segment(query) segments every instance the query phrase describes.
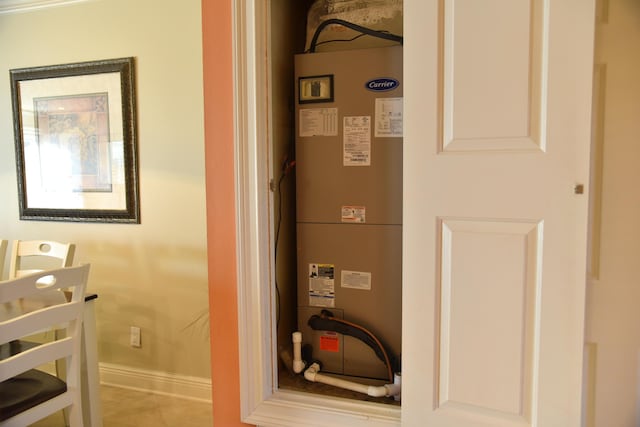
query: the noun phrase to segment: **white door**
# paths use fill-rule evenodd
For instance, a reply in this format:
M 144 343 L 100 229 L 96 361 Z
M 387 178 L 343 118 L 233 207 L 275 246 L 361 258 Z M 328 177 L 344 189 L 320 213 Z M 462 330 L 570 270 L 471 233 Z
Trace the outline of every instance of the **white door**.
M 505 426 L 578 427 L 580 418 L 588 196 L 591 87 L 594 9 L 593 0 L 405 0 L 405 95 L 403 329 L 403 379 L 402 426 L 459 427 Z
M 594 86 L 594 131 L 593 196 L 591 278 L 588 287 L 586 329 L 587 353 L 587 403 L 584 423 L 585 427 L 640 426 L 640 379 L 638 375 L 640 364 L 640 322 L 638 274 L 638 257 L 640 253 L 640 208 L 637 185 L 640 180 L 640 147 L 637 142 L 640 131 L 640 48 L 640 2 L 626 0 L 599 0 L 596 9 L 596 42 Z

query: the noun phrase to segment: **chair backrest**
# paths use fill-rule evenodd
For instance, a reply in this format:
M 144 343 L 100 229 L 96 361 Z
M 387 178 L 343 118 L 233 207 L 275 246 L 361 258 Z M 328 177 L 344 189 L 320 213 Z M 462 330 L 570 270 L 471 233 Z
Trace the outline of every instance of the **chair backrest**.
M 2 280 L 3 276 L 5 262 L 5 258 L 8 242 L 7 240 L 0 239 L 0 280 Z
M 82 425 L 82 409 L 80 404 L 81 331 L 85 292 L 90 266 L 86 264 L 81 266 L 54 269 L 0 282 L 0 345 L 8 345 L 45 329 L 62 328 L 66 332 L 55 339 L 0 360 L 0 384 L 17 376 L 41 366 L 60 359 L 66 359 L 66 391 L 52 399 L 14 416 L 16 425 L 26 425 L 66 407 L 70 407 L 70 418 L 75 421 L 71 425 Z M 52 298 L 50 303 L 46 302 L 51 294 L 59 294 L 59 290 L 64 288 L 72 291 L 70 301 L 61 303 L 58 298 Z M 25 308 L 21 302 L 25 300 L 40 301 L 40 306 Z M 20 397 L 12 395 L 12 399 Z
M 13 240 L 9 269 L 9 278 L 16 278 L 36 272 L 63 267 L 68 267 L 72 265 L 76 246 L 72 243 L 64 243 L 52 241 L 38 240 Z

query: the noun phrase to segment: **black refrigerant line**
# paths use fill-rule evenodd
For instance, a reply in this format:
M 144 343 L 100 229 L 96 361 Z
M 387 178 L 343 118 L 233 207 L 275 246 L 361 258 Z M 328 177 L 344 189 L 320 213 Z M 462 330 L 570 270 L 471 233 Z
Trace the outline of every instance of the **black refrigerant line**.
M 362 326 L 345 320 L 334 317 L 330 311 L 323 309 L 319 315 L 312 315 L 308 321 L 308 325 L 314 330 L 323 330 L 337 332 L 342 334 L 351 336 L 360 340 L 371 348 L 379 359 L 384 363 L 387 368 L 388 377 L 391 384 L 395 378 L 393 372 L 400 372 L 399 360 L 394 356 L 389 356 L 391 353 L 381 341 L 371 332 Z
M 314 53 L 317 45 L 317 41 L 322 30 L 329 25 L 335 24 L 342 25 L 358 32 L 375 37 L 397 42 L 403 45 L 403 37 L 382 31 L 378 31 L 343 20 L 339 19 L 329 19 L 319 24 L 312 38 L 309 49 L 309 53 Z

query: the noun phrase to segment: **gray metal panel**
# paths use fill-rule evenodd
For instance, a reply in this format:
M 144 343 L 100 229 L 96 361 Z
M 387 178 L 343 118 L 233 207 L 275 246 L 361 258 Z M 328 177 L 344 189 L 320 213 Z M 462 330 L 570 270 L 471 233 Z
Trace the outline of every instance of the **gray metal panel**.
M 375 117 L 375 98 L 402 98 L 402 47 L 395 47 L 296 55 L 296 100 L 298 96 L 298 77 L 304 77 L 330 74 L 334 76 L 334 101 L 326 103 L 296 104 L 296 188 L 297 204 L 296 209 L 298 222 L 341 222 L 341 206 L 364 206 L 366 210 L 366 222 L 373 224 L 402 224 L 402 137 L 375 137 L 373 125 Z M 371 166 L 343 166 L 343 118 L 347 116 L 370 116 L 372 121 L 371 140 Z M 338 108 L 338 134 L 334 136 L 321 136 L 301 137 L 299 131 L 300 109 Z M 400 82 L 399 88 L 383 92 L 373 92 L 365 88 L 365 82 L 380 77 L 394 78 Z
M 336 355 L 318 351 L 317 334 L 311 336 L 305 331 L 310 312 L 319 312 L 322 308 L 309 306 L 309 264 L 333 264 L 335 269 L 335 294 L 334 307 L 325 307 L 339 317 L 337 312 L 342 312 L 345 320 L 359 324 L 368 329 L 389 346 L 395 355 L 399 355 L 401 350 L 401 255 L 402 227 L 395 225 L 325 224 L 313 224 L 299 223 L 297 227 L 298 239 L 298 287 L 299 327 L 303 333 L 303 341 L 314 345 L 314 356 L 328 365 L 331 372 L 342 373 L 349 375 L 382 378 L 386 376 L 384 366 L 376 357 L 370 348 L 347 336 L 341 349 L 344 359 L 344 371 L 337 371 L 337 362 L 327 363 L 321 356 L 328 356 L 333 360 Z M 355 289 L 340 286 L 343 270 L 371 273 L 371 290 Z
M 322 143 L 305 143 L 303 150 L 298 143 L 296 154 L 297 171 L 296 169 L 297 222 L 320 222 L 341 223 L 341 207 L 346 206 L 363 206 L 366 210 L 366 224 L 402 224 L 402 160 L 401 143 L 395 141 L 391 143 L 374 143 L 372 149 L 372 167 L 342 167 L 342 142 L 327 141 Z

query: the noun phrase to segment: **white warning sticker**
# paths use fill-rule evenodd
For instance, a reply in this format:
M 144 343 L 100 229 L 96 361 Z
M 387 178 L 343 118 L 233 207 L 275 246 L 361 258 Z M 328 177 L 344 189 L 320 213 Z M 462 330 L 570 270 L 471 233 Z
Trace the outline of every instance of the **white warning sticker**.
M 311 263 L 309 266 L 309 305 L 317 307 L 335 307 L 335 268 L 333 264 L 325 264 Z
M 344 223 L 366 223 L 365 213 L 366 215 L 366 208 L 363 206 L 342 206 L 341 211 L 341 221 Z
M 299 137 L 324 136 L 338 136 L 338 108 L 314 108 L 312 109 L 301 109 L 299 112 Z
M 370 166 L 371 158 L 371 116 L 349 116 L 343 118 L 343 166 Z
M 397 98 L 377 98 L 375 101 L 375 137 L 403 137 L 403 98 L 399 97 Z
M 348 288 L 364 290 L 371 290 L 371 272 L 362 272 L 354 271 L 342 270 L 341 277 L 341 286 L 344 288 Z

